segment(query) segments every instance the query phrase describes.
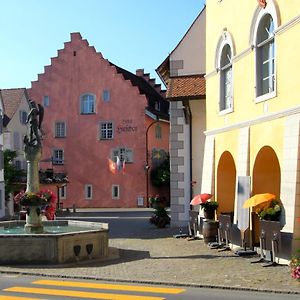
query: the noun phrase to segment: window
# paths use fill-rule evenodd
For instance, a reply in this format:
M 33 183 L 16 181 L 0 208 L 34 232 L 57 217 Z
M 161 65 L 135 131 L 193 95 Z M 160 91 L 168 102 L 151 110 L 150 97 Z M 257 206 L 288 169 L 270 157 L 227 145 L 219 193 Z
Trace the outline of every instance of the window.
M 275 53 L 274 30 L 274 23 L 271 15 L 267 14 L 260 20 L 257 31 L 256 44 L 256 97 L 271 93 L 275 91 Z
M 162 129 L 160 125 L 158 125 L 160 124 L 156 125 L 155 132 L 156 139 L 161 139 L 162 137 Z
M 91 114 L 95 113 L 95 96 L 91 94 L 86 94 L 82 96 L 81 95 L 80 106 L 80 110 L 81 114 Z
M 115 149 L 113 149 L 112 154 L 112 160 L 115 162 L 117 162 L 119 157 L 120 164 L 121 163 L 125 161 L 125 163 L 132 163 L 133 161 L 133 150 L 122 147 Z
M 85 186 L 85 199 L 90 200 L 93 198 L 93 192 L 92 185 L 88 184 L 87 184 Z
M 20 150 L 21 148 L 21 144 L 20 133 L 18 132 L 14 132 L 13 134 L 14 146 L 14 150 Z
M 59 138 L 64 137 L 66 137 L 66 123 L 64 122 L 56 122 L 55 125 L 55 137 Z
M 120 189 L 119 185 L 112 185 L 112 199 L 120 199 Z
M 25 111 L 20 111 L 20 123 L 24 125 L 27 124 L 27 112 Z
M 103 90 L 103 92 L 102 97 L 104 102 L 109 102 L 110 98 L 110 91 L 108 90 Z
M 54 149 L 53 152 L 53 164 L 56 165 L 63 165 L 64 163 L 64 153 L 63 149 Z
M 155 105 L 154 106 L 155 110 L 160 111 L 160 101 L 155 101 Z
M 66 199 L 66 188 L 68 187 L 65 186 L 63 186 L 59 188 L 59 198 L 62 199 Z
M 113 139 L 113 123 L 111 122 L 101 122 L 100 127 L 100 139 Z
M 220 111 L 223 111 L 228 110 L 232 108 L 232 55 L 231 48 L 229 44 L 225 44 L 223 48 L 221 53 L 220 68 Z
M 48 107 L 50 104 L 50 97 L 48 96 L 44 96 L 43 99 L 43 105 L 44 107 Z

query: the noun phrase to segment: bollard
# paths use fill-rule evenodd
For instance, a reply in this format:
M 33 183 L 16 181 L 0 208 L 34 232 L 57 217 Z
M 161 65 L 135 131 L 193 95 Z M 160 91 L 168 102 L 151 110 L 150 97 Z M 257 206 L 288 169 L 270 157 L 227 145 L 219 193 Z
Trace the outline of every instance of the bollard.
M 73 209 L 73 213 L 76 213 L 76 205 L 74 203 L 72 207 Z

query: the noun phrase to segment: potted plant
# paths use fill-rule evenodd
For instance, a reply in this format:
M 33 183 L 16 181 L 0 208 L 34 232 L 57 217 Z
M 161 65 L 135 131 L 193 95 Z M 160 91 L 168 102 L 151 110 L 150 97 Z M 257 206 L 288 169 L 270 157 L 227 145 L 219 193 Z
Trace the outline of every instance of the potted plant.
M 150 207 L 155 208 L 159 206 L 160 207 L 165 207 L 167 206 L 167 202 L 165 197 L 161 197 L 158 193 L 156 196 L 153 196 L 149 197 L 149 201 Z
M 149 221 L 150 221 L 150 223 L 155 225 L 159 228 L 163 228 L 167 226 L 166 225 L 170 224 L 170 218 L 167 211 L 165 207 L 156 206 L 155 209 L 154 213 L 151 217 Z
M 281 209 L 280 202 L 277 200 L 271 200 L 273 201 L 269 202 L 263 206 L 261 206 L 257 207 L 255 211 L 257 214 L 260 220 L 273 221 L 279 221 Z
M 204 211 L 204 215 L 205 219 L 214 219 L 215 215 L 215 211 L 218 207 L 218 202 L 210 199 L 206 200 L 202 200 L 202 202 L 200 204 L 201 209 L 205 210 Z
M 299 253 L 293 257 L 292 258 L 290 264 L 291 270 L 291 274 L 292 278 L 296 279 L 296 280 L 300 281 L 300 248 L 298 251 Z

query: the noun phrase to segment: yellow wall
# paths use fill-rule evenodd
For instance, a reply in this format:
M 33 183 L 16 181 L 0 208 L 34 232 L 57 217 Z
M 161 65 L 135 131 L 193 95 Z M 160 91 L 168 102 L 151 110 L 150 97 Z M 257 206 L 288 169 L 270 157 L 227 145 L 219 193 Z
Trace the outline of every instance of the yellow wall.
M 251 46 L 250 39 L 250 29 L 254 14 L 258 6 L 256 0 L 239 1 L 233 0 L 224 0 L 220 2 L 213 0 L 207 0 L 207 31 L 206 58 L 207 74 L 211 74 L 206 78 L 207 88 L 207 131 L 229 125 L 237 124 L 241 122 L 263 116 L 270 113 L 281 111 L 285 109 L 299 105 L 299 81 L 290 79 L 299 77 L 298 67 L 300 64 L 300 38 L 300 22 L 287 30 L 275 36 L 276 50 L 277 84 L 277 96 L 269 100 L 255 104 L 255 51 L 251 50 L 244 56 L 238 60 L 233 62 L 233 101 L 234 111 L 224 116 L 219 114 L 219 73 L 212 74 L 215 70 L 215 61 L 217 45 L 222 33 L 225 27 L 232 36 L 235 48 L 235 55 L 239 55 Z M 277 0 L 279 11 L 279 20 L 280 24 L 285 24 L 300 14 L 299 5 L 299 0 L 289 0 L 287 5 L 287 0 Z

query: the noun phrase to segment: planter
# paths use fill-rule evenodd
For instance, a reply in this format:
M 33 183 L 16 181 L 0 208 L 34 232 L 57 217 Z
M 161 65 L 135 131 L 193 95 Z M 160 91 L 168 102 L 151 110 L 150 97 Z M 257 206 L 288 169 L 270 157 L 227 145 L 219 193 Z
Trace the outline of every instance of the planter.
M 207 207 L 209 208 L 204 208 L 204 217 L 205 219 L 209 219 L 214 220 L 215 218 L 215 210 L 217 209 L 213 208 L 211 208 Z
M 216 242 L 218 233 L 219 222 L 217 221 L 206 219 L 208 220 L 204 220 L 203 225 L 203 233 L 204 243 L 207 244 L 211 242 Z
M 39 206 L 29 206 L 27 209 L 26 217 L 25 232 L 28 233 L 41 233 L 43 232 L 43 228 L 41 214 L 41 210 Z

